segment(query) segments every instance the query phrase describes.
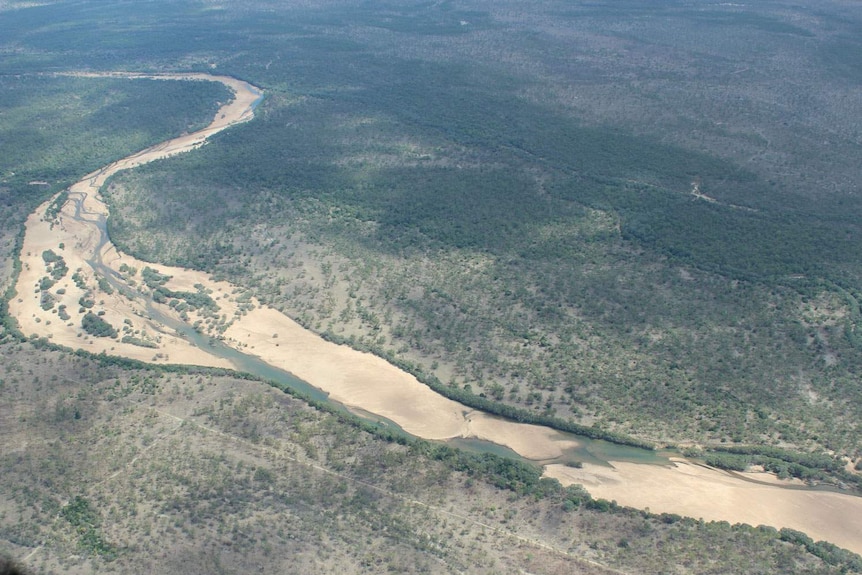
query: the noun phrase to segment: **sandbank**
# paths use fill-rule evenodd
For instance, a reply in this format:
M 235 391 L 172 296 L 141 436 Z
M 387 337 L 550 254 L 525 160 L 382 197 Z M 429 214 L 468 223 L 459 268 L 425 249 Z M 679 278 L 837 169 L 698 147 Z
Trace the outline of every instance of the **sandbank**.
M 580 469 L 557 464 L 546 466 L 545 475 L 558 479 L 564 485 L 581 484 L 595 497 L 615 501 L 621 505 L 650 510 L 655 513 L 671 513 L 709 520 L 793 528 L 806 533 L 815 540 L 825 540 L 855 552 L 862 553 L 862 498 L 844 494 L 756 483 L 720 470 L 710 468 L 681 459 L 673 459 L 671 466 L 648 465 L 622 462 L 611 462 L 612 468 L 587 463 Z
M 10 303 L 10 311 L 25 336 L 47 337 L 52 343 L 95 353 L 103 352 L 153 363 L 184 363 L 217 367 L 231 367 L 230 363 L 199 348 L 159 322 L 151 320 L 144 297 L 135 297 L 131 289 L 125 295 L 118 290 L 108 294 L 98 288 L 98 277 L 85 259 L 97 243 L 93 227 L 86 222 L 76 220 L 64 212 L 53 223 L 42 219 L 46 204 L 28 218 L 22 252 L 22 269 L 16 284 L 17 295 Z M 140 336 L 151 338 L 154 348 L 144 347 L 122 342 L 120 338 L 89 336 L 81 326 L 81 317 L 88 312 L 96 313 L 115 328 L 129 325 Z M 49 291 L 55 300 L 53 308 L 42 309 L 42 291 L 38 287 L 41 279 L 49 276 L 42 255 L 48 249 L 63 258 L 69 270 Z M 95 304 L 91 308 L 84 308 L 80 302 L 89 296 Z M 85 284 L 83 289 L 71 278 L 77 271 Z M 59 309 L 64 306 L 70 317 L 67 321 L 60 318 Z M 164 314 L 176 317 L 176 313 L 165 305 Z M 74 201 L 70 201 L 66 209 L 73 209 Z
M 323 390 L 340 403 L 386 417 L 409 433 L 428 439 L 447 439 L 457 437 L 484 439 L 508 447 L 525 458 L 537 460 L 553 459 L 560 456 L 564 448 L 576 446 L 576 442 L 564 439 L 564 435 L 550 428 L 507 421 L 466 407 L 435 392 L 412 375 L 373 355 L 327 341 L 275 310 L 267 308 L 255 308 L 225 331 L 228 344 L 246 344 L 245 351 L 259 357 L 269 364 L 290 372 L 310 384 Z

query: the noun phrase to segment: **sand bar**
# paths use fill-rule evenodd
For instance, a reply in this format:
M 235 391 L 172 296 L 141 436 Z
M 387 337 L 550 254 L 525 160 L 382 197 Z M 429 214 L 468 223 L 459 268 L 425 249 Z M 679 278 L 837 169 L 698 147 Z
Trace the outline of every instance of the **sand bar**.
M 646 465 L 624 462 L 611 462 L 612 468 L 586 463 L 581 470 L 562 465 L 551 465 L 546 468 L 546 475 L 556 478 L 565 485 L 582 484 L 593 496 L 615 501 L 621 505 L 711 520 L 792 528 L 806 533 L 815 540 L 825 540 L 862 554 L 862 498 L 831 492 L 788 488 L 795 484 L 771 485 L 767 482 L 755 483 L 726 472 L 692 463 L 683 459 L 673 459 L 671 466 Z M 763 480 L 762 474 L 757 474 L 757 481 Z

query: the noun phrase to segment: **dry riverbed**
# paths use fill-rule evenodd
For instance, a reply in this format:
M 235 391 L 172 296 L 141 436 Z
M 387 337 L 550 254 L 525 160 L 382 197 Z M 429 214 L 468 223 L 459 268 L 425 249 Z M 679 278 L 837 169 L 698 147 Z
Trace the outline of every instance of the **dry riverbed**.
M 24 334 L 48 338 L 56 344 L 151 362 L 236 367 L 205 345 L 198 345 L 169 325 L 182 323 L 209 337 L 296 375 L 343 404 L 386 417 L 413 435 L 429 439 L 475 437 L 503 445 L 532 460 L 547 461 L 558 457 L 575 443 L 562 434 L 544 427 L 505 421 L 476 411 L 436 394 L 409 374 L 375 356 L 325 341 L 282 314 L 262 305 L 239 286 L 215 281 L 205 273 L 144 262 L 117 251 L 103 236 L 103 222 L 108 210 L 97 194 L 102 185 L 113 173 L 201 146 L 208 137 L 232 125 L 250 119 L 259 93 L 250 85 L 232 78 L 195 75 L 128 75 L 149 78 L 221 81 L 235 92 L 235 99 L 220 109 L 210 127 L 144 150 L 85 177 L 69 190 L 68 200 L 61 206 L 45 203 L 28 219 L 21 257 L 23 267 L 9 308 Z M 594 496 L 615 500 L 620 504 L 695 517 L 795 528 L 862 554 L 862 498 L 841 494 L 787 489 L 782 485 L 765 485 L 679 460 L 667 467 L 613 462 L 613 468 L 587 465 L 582 469 L 550 464 L 545 472 L 565 484 L 582 483 Z M 83 330 L 82 322 L 90 313 L 116 329 L 116 336 L 100 337 Z
M 752 473 L 743 478 L 724 471 L 710 468 L 681 459 L 674 458 L 671 466 L 644 465 L 625 462 L 611 462 L 612 468 L 585 463 L 581 470 L 557 464 L 546 467 L 546 475 L 556 478 L 565 484 L 581 483 L 593 496 L 615 501 L 622 505 L 659 512 L 673 513 L 708 520 L 792 528 L 806 533 L 816 540 L 825 540 L 858 553 L 862 553 L 862 498 L 831 492 L 802 489 L 793 481 L 782 482 L 769 473 Z

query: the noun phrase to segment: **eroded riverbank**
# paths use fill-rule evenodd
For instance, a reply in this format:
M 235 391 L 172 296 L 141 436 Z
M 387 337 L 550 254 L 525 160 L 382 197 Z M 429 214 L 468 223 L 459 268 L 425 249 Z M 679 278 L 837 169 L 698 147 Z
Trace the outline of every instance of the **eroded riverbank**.
M 201 75 L 129 75 L 168 80 L 206 80 L 222 82 L 235 93 L 235 99 L 221 108 L 212 123 L 203 130 L 164 142 L 106 166 L 70 187 L 67 202 L 47 202 L 28 218 L 22 254 L 22 270 L 16 285 L 18 294 L 9 307 L 24 334 L 50 338 L 56 344 L 156 363 L 177 363 L 243 369 L 236 361 L 219 354 L 218 348 L 202 345 L 175 326 L 180 325 L 301 378 L 344 405 L 386 417 L 413 435 L 428 439 L 479 438 L 504 446 L 526 458 L 541 461 L 555 460 L 578 446 L 576 438 L 545 427 L 506 421 L 469 408 L 439 395 L 413 377 L 378 357 L 325 341 L 284 315 L 262 305 L 242 287 L 214 280 L 203 272 L 147 263 L 117 251 L 104 232 L 108 210 L 97 194 L 104 183 L 116 172 L 197 148 L 217 132 L 250 119 L 261 91 L 234 78 Z M 667 466 L 614 462 L 612 468 L 589 463 L 582 469 L 549 464 L 546 473 L 564 483 L 583 483 L 593 495 L 640 508 L 711 519 L 791 527 L 862 553 L 862 498 L 839 494 L 784 489 L 781 485 L 758 485 L 728 474 L 679 461 Z M 98 336 L 100 321 L 117 331 L 115 338 Z

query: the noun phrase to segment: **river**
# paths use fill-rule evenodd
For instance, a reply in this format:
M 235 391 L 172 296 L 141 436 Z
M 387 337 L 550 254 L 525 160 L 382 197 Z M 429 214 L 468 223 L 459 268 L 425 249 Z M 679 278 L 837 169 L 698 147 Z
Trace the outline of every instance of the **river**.
M 69 200 L 55 217 L 46 217 L 47 203 L 27 219 L 21 271 L 10 310 L 24 333 L 49 338 L 57 344 L 157 363 L 178 363 L 232 368 L 290 385 L 318 399 L 332 400 L 364 417 L 395 425 L 417 437 L 448 442 L 464 448 L 520 457 L 545 464 L 547 474 L 566 484 L 581 483 L 594 495 L 635 507 L 713 520 L 790 527 L 862 553 L 862 498 L 778 484 L 761 483 L 659 453 L 590 439 L 539 426 L 508 421 L 461 405 L 436 393 L 410 375 L 378 357 L 326 341 L 275 310 L 262 305 L 242 289 L 201 272 L 143 262 L 120 252 L 111 243 L 105 228 L 108 211 L 98 192 L 114 173 L 203 146 L 210 136 L 252 118 L 264 95 L 258 88 L 233 78 L 200 74 L 153 75 L 129 74 L 125 77 L 222 82 L 235 93 L 235 99 L 221 108 L 207 128 L 162 143 L 122 159 L 84 177 L 67 191 Z M 104 319 L 139 341 L 94 337 L 82 332 L 79 317 L 59 322 L 56 309 L 42 310 L 39 293 L 32 288 L 47 271 L 40 255 L 49 248 L 61 254 L 70 270 L 82 269 L 83 280 L 62 279 L 55 287 L 66 291 L 54 297 L 74 315 L 80 297 L 93 297 Z M 159 269 L 169 290 L 208 293 L 218 306 L 218 318 L 199 310 L 183 315 L 169 305 L 156 303 L 142 286 L 142 271 L 147 265 Z M 113 286 L 110 294 L 96 287 L 101 278 Z M 565 464 L 583 462 L 582 469 Z M 151 348 L 138 345 L 143 338 Z

